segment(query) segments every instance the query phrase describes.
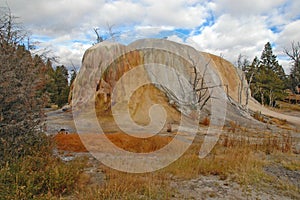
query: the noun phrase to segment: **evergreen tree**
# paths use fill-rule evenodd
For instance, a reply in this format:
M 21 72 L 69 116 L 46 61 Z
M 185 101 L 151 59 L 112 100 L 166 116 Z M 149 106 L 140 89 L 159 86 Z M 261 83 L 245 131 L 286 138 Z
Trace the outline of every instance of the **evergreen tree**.
M 283 69 L 281 65 L 278 64 L 277 58 L 273 53 L 271 44 L 268 42 L 265 46 L 261 56 L 259 71 L 261 73 L 260 80 L 259 80 L 262 85 L 262 90 L 264 90 L 265 97 L 266 99 L 266 103 L 267 103 L 271 106 L 274 104 L 275 100 L 282 99 L 285 95 L 284 90 L 286 87 L 286 77 Z
M 50 101 L 49 103 L 55 103 L 57 91 L 56 93 L 55 75 L 55 72 L 52 66 L 52 63 L 50 59 L 48 59 L 46 65 L 45 79 L 46 83 L 46 89 L 45 93 L 48 97 Z
M 245 66 L 243 70 L 245 73 L 252 92 L 252 96 L 264 105 L 265 104 L 269 104 L 270 106 L 274 106 L 274 101 L 284 98 L 285 94 L 284 90 L 286 87 L 286 77 L 282 66 L 278 63 L 277 58 L 273 53 L 271 44 L 268 42 L 264 47 L 260 60 L 256 56 L 251 65 Z
M 54 74 L 55 86 L 55 103 L 60 107 L 61 107 L 68 102 L 69 89 L 68 78 L 68 72 L 67 68 L 63 65 L 61 66 L 57 66 Z
M 281 65 L 278 63 L 277 56 L 273 54 L 272 47 L 269 41 L 265 46 L 263 51 L 261 57 L 260 63 L 262 67 L 266 68 L 267 70 L 272 71 L 283 81 L 286 81 L 286 77 L 283 69 Z

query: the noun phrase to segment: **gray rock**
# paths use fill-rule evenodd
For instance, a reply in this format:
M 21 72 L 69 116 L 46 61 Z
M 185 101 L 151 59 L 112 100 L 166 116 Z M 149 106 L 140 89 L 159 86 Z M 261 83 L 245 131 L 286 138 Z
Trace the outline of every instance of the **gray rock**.
M 300 154 L 300 143 L 299 143 L 295 145 L 294 150 L 295 155 L 296 154 Z

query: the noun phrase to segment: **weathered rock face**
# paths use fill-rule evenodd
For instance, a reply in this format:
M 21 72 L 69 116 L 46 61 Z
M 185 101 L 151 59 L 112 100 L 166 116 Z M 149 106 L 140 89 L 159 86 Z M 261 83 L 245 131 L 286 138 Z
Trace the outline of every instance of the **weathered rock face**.
M 101 116 L 111 115 L 115 107 L 125 113 L 128 111 L 134 121 L 139 124 L 146 124 L 150 122 L 149 111 L 152 105 L 158 104 L 164 107 L 167 116 L 167 121 L 172 122 L 180 121 L 180 112 L 187 116 L 194 118 L 198 118 L 201 110 L 207 112 L 203 115 L 210 115 L 221 119 L 225 117 L 228 104 L 228 96 L 234 101 L 245 104 L 246 100 L 246 96 L 247 84 L 240 72 L 229 62 L 217 56 L 197 51 L 191 47 L 166 40 L 150 39 L 139 40 L 127 46 L 115 43 L 103 42 L 92 47 L 85 52 L 82 66 L 77 78 L 73 96 L 73 104 L 76 108 L 81 109 L 87 105 L 95 106 L 97 114 Z
M 228 61 L 220 57 L 215 55 L 202 52 L 202 53 L 209 58 L 207 59 L 211 59 L 211 62 L 213 62 L 212 66 L 218 74 L 225 89 L 229 96 L 237 102 L 238 102 L 242 105 L 246 104 L 246 94 L 248 86 L 248 84 L 245 77 L 244 76 L 243 72 L 235 67 Z M 250 92 L 249 90 L 249 97 L 251 97 Z
M 135 74 L 126 79 L 119 79 L 124 75 L 130 70 L 140 66 L 144 66 L 144 58 L 141 56 L 142 52 L 138 51 L 130 51 L 115 60 L 107 67 L 98 83 L 96 90 L 96 96 L 95 103 L 98 116 L 99 115 L 111 115 L 111 109 L 112 103 L 116 101 L 119 102 L 123 101 L 124 96 L 131 94 L 127 89 L 135 86 L 137 82 L 141 84 L 149 82 L 149 78 L 146 71 L 142 69 L 135 72 Z M 130 114 L 134 121 L 143 124 L 147 124 L 151 121 L 147 113 L 153 104 L 157 104 L 162 105 L 168 114 L 168 121 L 179 121 L 180 115 L 176 109 L 176 108 L 169 105 L 166 95 L 152 84 L 147 84 L 135 89 L 137 89 L 132 94 L 132 96 L 129 96 L 130 100 L 128 103 Z M 118 89 L 114 91 L 115 88 L 118 81 L 119 81 L 119 85 Z M 113 91 L 115 96 L 114 100 L 112 102 L 112 97 Z

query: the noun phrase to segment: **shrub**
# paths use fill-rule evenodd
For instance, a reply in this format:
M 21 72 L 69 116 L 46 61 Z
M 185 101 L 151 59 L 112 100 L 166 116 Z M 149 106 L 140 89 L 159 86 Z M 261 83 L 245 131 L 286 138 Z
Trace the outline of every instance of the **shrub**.
M 35 155 L 29 155 L 19 159 L 11 164 L 7 164 L 0 168 L 0 199 L 42 199 L 44 198 L 49 199 L 55 196 L 60 196 L 71 193 L 75 187 L 76 183 L 85 164 L 82 160 L 77 159 L 68 163 L 65 163 L 49 154 L 45 155 L 45 151 Z

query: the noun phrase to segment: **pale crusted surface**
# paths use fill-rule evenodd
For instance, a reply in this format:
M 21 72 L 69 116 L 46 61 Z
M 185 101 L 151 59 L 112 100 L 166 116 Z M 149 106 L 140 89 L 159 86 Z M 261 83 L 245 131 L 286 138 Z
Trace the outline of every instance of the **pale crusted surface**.
M 218 56 L 211 54 L 202 52 L 204 55 L 208 57 L 208 59 L 211 59 L 212 65 L 218 74 L 224 86 L 223 89 L 227 90 L 226 86 L 228 86 L 228 93 L 231 98 L 238 102 L 239 96 L 239 91 L 241 88 L 241 86 L 243 86 L 242 93 L 242 105 L 246 104 L 245 103 L 246 96 L 246 92 L 245 92 L 248 85 L 247 83 L 240 73 L 238 73 L 238 69 L 235 67 L 228 61 Z M 241 81 L 244 80 L 244 82 Z
M 230 82 L 226 83 L 219 74 L 217 68 L 213 69 L 216 62 L 212 61 L 204 54 L 190 47 L 169 41 L 165 40 L 154 40 L 150 39 L 137 41 L 127 47 L 117 44 L 105 42 L 97 45 L 87 50 L 83 59 L 83 64 L 76 82 L 73 105 L 80 109 L 80 106 L 93 99 L 93 95 L 96 95 L 96 109 L 97 113 L 103 116 L 110 114 L 112 93 L 116 98 L 112 101 L 122 102 L 124 97 L 131 95 L 130 91 L 131 85 L 144 82 L 155 82 L 161 91 L 156 90 L 152 87 L 144 87 L 140 88 L 130 98 L 129 106 L 131 115 L 136 122 L 143 124 L 148 123 L 149 108 L 154 104 L 163 105 L 168 116 L 168 122 L 179 122 L 179 114 L 170 103 L 170 99 L 162 85 L 171 90 L 180 101 L 185 102 L 193 101 L 191 95 L 191 87 L 188 82 L 194 79 L 193 67 L 197 68 L 199 77 L 205 75 L 205 83 L 204 87 L 209 87 L 219 85 L 229 85 L 229 94 L 236 100 L 235 90 L 236 86 Z M 217 113 L 227 106 L 224 87 L 220 86 L 213 89 L 212 95 L 215 102 L 213 105 Z M 114 91 L 117 81 L 124 75 L 133 69 L 141 66 L 146 69 L 144 73 L 139 72 L 130 78 L 121 80 L 120 87 Z M 176 108 L 187 115 L 191 115 L 193 112 L 189 106 L 185 106 L 183 102 L 181 107 Z M 223 72 L 228 72 L 228 66 L 231 71 L 235 70 L 233 66 L 229 65 L 225 65 Z M 150 47 L 154 45 L 156 49 L 138 49 L 141 47 Z M 120 54 L 120 57 L 111 56 L 112 53 Z M 147 67 L 149 63 L 154 63 L 151 68 Z M 183 81 L 178 81 L 178 73 Z M 170 74 L 170 69 L 177 70 Z M 211 114 L 209 110 L 207 114 Z M 91 93 L 96 91 L 96 94 Z

